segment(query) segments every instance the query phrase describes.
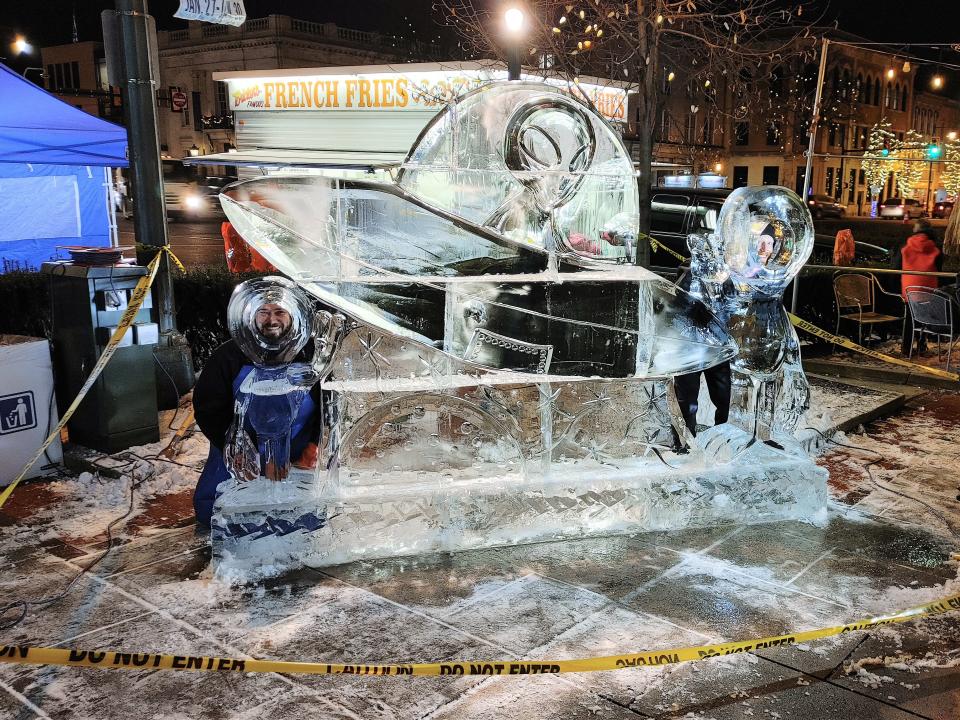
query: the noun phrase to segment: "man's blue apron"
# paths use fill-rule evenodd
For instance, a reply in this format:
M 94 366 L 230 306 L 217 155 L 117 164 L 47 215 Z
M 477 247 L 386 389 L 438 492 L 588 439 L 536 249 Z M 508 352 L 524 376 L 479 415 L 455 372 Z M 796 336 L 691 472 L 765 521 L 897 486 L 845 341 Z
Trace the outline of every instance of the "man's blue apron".
M 199 479 L 194 495 L 194 505 L 197 521 L 209 526 L 218 485 L 230 476 L 225 464 L 221 451 L 211 443 L 204 469 Z M 316 406 L 310 394 L 306 394 L 301 403 L 291 431 L 291 461 L 298 459 L 308 444 L 318 439 L 310 437 L 310 430 L 313 424 L 312 419 Z M 232 385 L 234 399 L 238 399 L 239 389 L 247 375 L 253 370 L 253 366 L 243 365 Z M 249 425 L 245 422 L 245 429 L 251 433 Z

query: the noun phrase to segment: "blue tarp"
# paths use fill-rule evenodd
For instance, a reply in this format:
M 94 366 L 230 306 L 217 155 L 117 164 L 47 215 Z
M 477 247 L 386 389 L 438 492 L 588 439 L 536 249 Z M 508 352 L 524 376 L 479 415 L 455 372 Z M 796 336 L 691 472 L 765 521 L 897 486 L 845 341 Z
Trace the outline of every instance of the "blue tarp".
M 126 167 L 127 134 L 124 128 L 102 120 L 64 102 L 0 64 L 0 232 L 0 272 L 11 269 L 37 269 L 42 262 L 59 256 L 55 248 L 59 245 L 106 246 L 110 244 L 109 215 L 109 167 Z

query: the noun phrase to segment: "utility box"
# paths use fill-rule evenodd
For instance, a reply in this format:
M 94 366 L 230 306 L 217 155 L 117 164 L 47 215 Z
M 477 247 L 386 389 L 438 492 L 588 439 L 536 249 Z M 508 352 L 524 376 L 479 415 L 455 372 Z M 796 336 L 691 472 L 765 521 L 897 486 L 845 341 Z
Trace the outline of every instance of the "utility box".
M 46 339 L 11 335 L 0 335 L 0 365 L 3 369 L 0 379 L 0 487 L 10 484 L 57 424 L 58 420 L 54 396 L 54 387 L 49 344 Z M 26 473 L 25 478 L 31 478 L 41 474 L 47 466 L 59 464 L 63 458 L 58 436 Z
M 89 375 L 119 323 L 134 289 L 148 269 L 141 266 L 85 266 L 63 261 L 42 264 L 42 272 L 51 275 L 51 313 L 57 402 L 61 415 L 72 402 Z M 127 331 L 119 346 L 67 425 L 70 441 L 109 453 L 159 440 L 157 396 L 153 354 L 157 336 L 153 319 L 151 294 L 147 294 L 133 324 Z

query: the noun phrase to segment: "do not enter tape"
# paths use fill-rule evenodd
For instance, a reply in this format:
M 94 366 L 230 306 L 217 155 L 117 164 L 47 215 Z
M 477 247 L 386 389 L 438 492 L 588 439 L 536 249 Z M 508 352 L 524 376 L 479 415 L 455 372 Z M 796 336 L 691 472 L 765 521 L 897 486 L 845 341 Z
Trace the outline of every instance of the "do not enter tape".
M 338 674 L 392 676 L 518 675 L 607 671 L 638 667 L 668 665 L 811 641 L 832 636 L 921 618 L 960 609 L 960 594 L 891 614 L 865 619 L 844 625 L 777 636 L 711 645 L 655 650 L 628 654 L 568 660 L 472 661 L 434 663 L 380 664 L 345 664 L 263 660 L 205 656 L 177 655 L 16 646 L 0 646 L 0 662 L 33 665 L 56 665 L 105 669 L 198 671 L 330 675 Z

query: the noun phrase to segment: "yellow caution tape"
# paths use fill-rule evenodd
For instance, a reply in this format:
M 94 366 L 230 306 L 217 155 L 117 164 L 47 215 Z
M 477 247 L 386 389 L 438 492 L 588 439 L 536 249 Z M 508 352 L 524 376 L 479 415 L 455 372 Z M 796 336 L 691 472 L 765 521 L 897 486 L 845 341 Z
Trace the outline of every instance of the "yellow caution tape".
M 160 452 L 160 456 L 170 459 L 178 452 L 177 445 L 183 438 L 187 432 L 195 424 L 195 410 L 192 406 L 187 417 L 178 429 L 166 447 Z
M 932 375 L 955 381 L 960 381 L 960 375 L 954 373 L 915 363 L 869 349 L 855 343 L 845 337 L 834 335 L 788 312 L 789 317 L 793 325 L 805 331 L 848 349 L 882 361 L 913 369 Z
M 164 252 L 183 270 L 185 268 L 168 246 L 163 246 L 147 266 L 148 273 L 142 277 L 131 294 L 130 299 L 118 325 L 91 372 L 71 404 L 60 419 L 57 425 L 32 457 L 27 462 L 13 482 L 0 493 L 0 509 L 2 507 L 33 465 L 63 429 L 112 357 L 129 327 L 133 322 L 155 278 Z
M 568 660 L 472 661 L 434 663 L 380 664 L 351 664 L 280 661 L 203 656 L 179 655 L 15 646 L 0 646 L 0 662 L 33 665 L 53 665 L 131 670 L 158 669 L 188 671 L 265 672 L 322 675 L 338 674 L 396 676 L 524 675 L 533 674 L 608 671 L 637 667 L 674 664 L 812 641 L 818 639 L 944 613 L 960 609 L 960 595 L 955 595 L 900 612 L 828 628 L 772 637 L 711 645 L 648 651 L 630 654 Z
M 650 244 L 654 252 L 662 249 L 663 250 L 671 255 L 681 262 L 685 262 L 690 259 L 673 250 L 651 236 L 641 233 L 640 235 L 641 239 L 646 239 Z

